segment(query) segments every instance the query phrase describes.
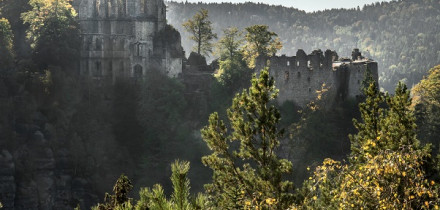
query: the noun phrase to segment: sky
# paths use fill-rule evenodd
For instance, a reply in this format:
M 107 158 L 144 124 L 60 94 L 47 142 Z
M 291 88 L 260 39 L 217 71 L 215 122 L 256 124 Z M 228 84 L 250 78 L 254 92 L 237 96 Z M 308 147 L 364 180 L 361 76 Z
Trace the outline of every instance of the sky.
M 204 2 L 208 3 L 213 2 L 230 2 L 235 3 L 250 2 L 248 1 L 255 2 L 261 2 L 266 4 L 277 5 L 282 5 L 288 7 L 293 7 L 310 12 L 320 10 L 336 8 L 353 8 L 359 6 L 362 8 L 363 5 L 368 4 L 375 3 L 373 2 L 384 1 L 382 0 L 187 0 L 189 2 Z M 176 1 L 184 2 L 185 0 L 173 0 Z M 389 1 L 391 0 L 384 0 Z

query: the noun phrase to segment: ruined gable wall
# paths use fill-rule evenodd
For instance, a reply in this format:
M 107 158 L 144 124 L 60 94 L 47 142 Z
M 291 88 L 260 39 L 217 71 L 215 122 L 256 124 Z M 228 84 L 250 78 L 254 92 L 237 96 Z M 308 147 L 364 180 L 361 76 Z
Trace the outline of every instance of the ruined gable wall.
M 327 89 L 326 96 L 330 103 L 361 95 L 360 89 L 367 67 L 369 67 L 377 81 L 377 63 L 368 61 L 343 62 L 343 65 L 337 61 L 338 55 L 333 51 L 328 50 L 324 53 L 320 50 L 316 50 L 308 55 L 302 50 L 298 50 L 296 56 L 275 56 L 268 58 L 260 57 L 257 62 L 257 71 L 261 70 L 266 64 L 266 60 L 269 59 L 270 63 L 270 75 L 274 77 L 276 87 L 280 90 L 277 100 L 280 104 L 286 101 L 294 101 L 298 106 L 304 107 L 318 96 L 317 90 L 321 90 L 324 84 Z

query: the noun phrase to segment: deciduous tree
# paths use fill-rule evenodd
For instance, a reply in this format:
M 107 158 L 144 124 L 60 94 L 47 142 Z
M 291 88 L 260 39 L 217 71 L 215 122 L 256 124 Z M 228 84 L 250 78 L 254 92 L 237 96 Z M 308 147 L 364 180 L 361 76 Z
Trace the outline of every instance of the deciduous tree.
M 13 63 L 14 56 L 13 49 L 13 34 L 8 20 L 4 18 L 1 18 L 0 21 L 0 70 L 2 69 L 6 69 L 10 68 Z
M 246 62 L 249 68 L 255 68 L 255 61 L 258 56 L 271 56 L 275 53 L 282 48 L 282 45 L 278 38 L 277 34 L 268 30 L 269 27 L 266 25 L 256 25 L 245 28 L 246 32 L 245 38 L 246 43 L 243 47 L 243 55 Z
M 234 27 L 223 30 L 224 35 L 217 44 L 217 51 L 220 57 L 219 60 L 219 68 L 215 76 L 222 85 L 223 89 L 230 95 L 234 94 L 235 91 L 241 88 L 244 88 L 244 84 L 246 84 L 250 81 L 251 71 L 247 67 L 245 62 L 243 60 L 243 56 L 239 48 L 243 45 L 242 33 L 236 28 Z
M 196 13 L 193 17 L 183 24 L 184 27 L 191 35 L 190 39 L 194 40 L 197 45 L 194 49 L 199 54 L 203 55 L 207 55 L 212 52 L 212 43 L 211 43 L 213 39 L 217 38 L 217 34 L 214 33 L 213 30 L 211 21 L 208 18 L 208 10 L 202 9 Z
M 42 68 L 46 68 L 49 65 L 63 66 L 72 65 L 79 57 L 79 48 L 80 44 L 79 35 L 79 28 L 75 18 L 77 14 L 69 0 L 30 0 L 31 10 L 22 14 L 22 18 L 25 23 L 29 24 L 29 28 L 27 31 L 27 37 L 33 50 L 35 60 Z

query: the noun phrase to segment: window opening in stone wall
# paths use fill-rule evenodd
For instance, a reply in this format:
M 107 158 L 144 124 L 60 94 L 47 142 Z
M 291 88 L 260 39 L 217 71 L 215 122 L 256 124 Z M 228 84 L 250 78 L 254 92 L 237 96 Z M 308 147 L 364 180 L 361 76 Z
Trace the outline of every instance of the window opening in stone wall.
M 138 66 L 137 64 L 134 68 L 134 77 L 137 78 L 141 78 L 143 74 L 143 70 L 142 66 L 138 64 Z
M 92 46 L 93 48 L 92 43 L 92 39 L 93 38 L 90 37 L 86 38 L 85 45 L 85 49 L 88 50 L 92 50 L 93 49 Z
M 102 48 L 102 42 L 100 38 L 96 38 L 95 42 L 97 43 L 95 43 L 96 47 L 95 49 L 97 50 L 101 50 Z
M 297 62 L 297 67 L 301 66 L 300 65 L 300 62 L 298 60 Z
M 287 61 L 287 66 L 290 66 L 290 61 Z
M 121 61 L 120 60 L 119 71 L 120 76 L 123 76 L 124 74 L 124 63 L 125 62 Z
M 311 60 L 307 61 L 307 66 L 310 67 L 311 67 L 311 62 L 309 61 Z
M 124 50 L 124 46 L 125 42 L 124 40 L 120 40 L 120 43 L 119 50 L 122 51 Z
M 101 77 L 102 75 L 101 63 L 100 61 L 96 61 L 95 64 L 95 68 L 93 74 L 94 77 Z
M 310 77 L 309 78 L 308 76 L 307 81 L 310 82 Z
M 289 79 L 289 72 L 287 71 L 285 71 L 285 76 L 284 74 L 285 80 L 287 80 Z
M 109 77 L 113 77 L 113 66 L 112 61 L 109 62 L 108 71 L 108 75 Z
M 311 88 L 309 86 L 308 91 L 311 92 Z
M 297 77 L 300 78 L 301 77 L 301 73 L 299 72 L 297 72 Z

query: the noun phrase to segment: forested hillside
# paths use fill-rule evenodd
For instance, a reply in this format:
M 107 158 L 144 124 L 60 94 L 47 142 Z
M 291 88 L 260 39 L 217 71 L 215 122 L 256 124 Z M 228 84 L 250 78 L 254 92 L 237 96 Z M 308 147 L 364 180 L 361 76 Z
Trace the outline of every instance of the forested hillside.
M 251 3 L 239 4 L 226 3 L 218 4 L 213 3 L 209 4 L 201 3 L 200 4 L 168 2 L 168 22 L 179 30 L 182 34 L 182 43 L 188 55 L 191 50 L 193 43 L 189 41 L 189 34 L 182 28 L 182 23 L 191 17 L 201 8 L 207 9 L 215 31 L 221 36 L 221 30 L 233 26 L 243 29 L 248 26 L 259 24 L 264 24 L 270 26 L 270 30 L 278 34 L 284 47 L 279 54 L 295 55 L 297 49 L 303 49 L 308 53 L 315 49 L 329 49 L 336 50 L 339 55 L 349 55 L 354 47 L 360 48 L 364 55 L 375 60 L 379 63 L 380 81 L 380 87 L 392 92 L 399 79 L 405 81 L 410 87 L 420 81 L 427 70 L 440 63 L 440 2 L 436 0 L 400 0 L 387 3 L 377 3 L 354 9 L 335 9 L 310 13 L 292 8 Z
M 184 59 L 184 67 L 179 77 L 171 78 L 152 66 L 142 77 L 118 78 L 111 83 L 79 73 L 78 66 L 81 53 L 81 26 L 70 0 L 0 0 L 0 209 L 91 209 L 159 209 L 434 209 L 438 209 L 440 201 L 440 158 L 438 154 L 440 119 L 440 69 L 439 0 L 408 0 L 377 4 L 351 10 L 336 10 L 308 13 L 291 8 L 258 4 L 197 4 L 169 3 L 168 21 L 183 34 L 182 42 L 189 56 L 192 45 L 198 44 L 198 52 Z M 258 55 L 292 54 L 300 47 L 309 53 L 316 48 L 336 50 L 341 55 L 348 55 L 355 46 L 379 63 L 381 69 L 380 87 L 395 94 L 382 93 L 372 76 L 366 72 L 360 87 L 365 95 L 331 104 L 327 103 L 325 87 L 318 91 L 318 97 L 304 108 L 290 101 L 277 105 L 278 87 L 268 67 L 251 76 Z M 160 36 L 165 39 L 178 34 L 166 29 Z M 217 52 L 208 59 L 217 61 L 208 66 L 203 55 Z M 221 43 L 212 48 L 216 36 Z M 402 79 L 407 82 L 409 87 L 397 82 Z M 191 41 L 186 30 L 193 32 Z M 190 18 L 185 28 L 181 24 Z M 202 21 L 204 34 L 199 31 Z M 110 185 L 118 178 L 115 187 Z

